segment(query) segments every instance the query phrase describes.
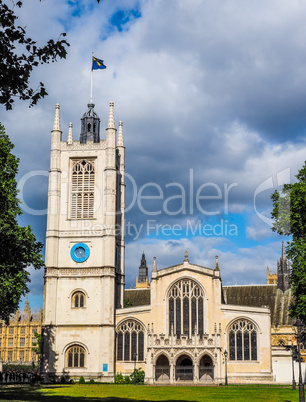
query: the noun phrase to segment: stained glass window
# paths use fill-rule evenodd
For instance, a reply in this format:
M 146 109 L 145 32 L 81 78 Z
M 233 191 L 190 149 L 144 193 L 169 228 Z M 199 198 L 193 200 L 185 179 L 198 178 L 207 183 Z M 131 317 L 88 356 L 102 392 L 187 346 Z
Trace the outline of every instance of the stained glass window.
M 169 306 L 169 335 L 171 331 L 172 324 L 174 332 L 178 338 L 183 334 L 186 335 L 190 338 L 196 328 L 198 334 L 204 334 L 204 293 L 199 284 L 190 279 L 183 279 L 174 283 L 170 289 L 168 294 Z
M 117 361 L 134 361 L 136 354 L 136 361 L 144 361 L 144 327 L 139 323 L 133 320 L 127 320 L 122 323 L 117 329 L 117 338 Z
M 143 361 L 144 359 L 144 334 L 141 330 L 138 335 L 138 359 L 139 361 Z
M 77 291 L 72 296 L 72 307 L 75 308 L 81 308 L 85 307 L 85 296 L 83 292 Z
M 130 334 L 129 332 L 125 332 L 124 337 L 124 360 L 127 361 L 131 360 L 130 357 Z
M 252 360 L 257 361 L 257 333 L 255 325 L 251 321 L 247 320 L 238 320 L 231 324 L 229 331 L 229 360 L 246 361 Z
M 80 346 L 76 345 L 72 346 L 67 350 L 66 355 L 67 367 L 84 367 L 85 365 L 85 352 L 84 348 Z
M 121 332 L 119 332 L 117 336 L 117 359 L 118 361 L 122 361 L 123 359 L 123 333 Z

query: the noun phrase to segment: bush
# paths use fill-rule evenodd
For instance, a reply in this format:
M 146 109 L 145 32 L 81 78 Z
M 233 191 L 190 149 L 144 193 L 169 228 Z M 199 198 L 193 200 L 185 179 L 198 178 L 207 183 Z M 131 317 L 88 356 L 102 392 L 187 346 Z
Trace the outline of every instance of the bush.
M 115 383 L 118 384 L 129 384 L 131 383 L 130 378 L 130 376 L 123 376 L 122 373 L 117 373 L 115 377 Z
M 83 376 L 82 375 L 79 379 L 79 384 L 84 384 L 85 382 L 85 380 Z
M 94 379 L 90 379 L 89 383 L 91 384 L 95 383 Z
M 134 378 L 136 384 L 144 383 L 145 375 L 145 373 L 141 368 L 137 369 L 137 367 L 130 376 L 130 383 L 134 383 Z

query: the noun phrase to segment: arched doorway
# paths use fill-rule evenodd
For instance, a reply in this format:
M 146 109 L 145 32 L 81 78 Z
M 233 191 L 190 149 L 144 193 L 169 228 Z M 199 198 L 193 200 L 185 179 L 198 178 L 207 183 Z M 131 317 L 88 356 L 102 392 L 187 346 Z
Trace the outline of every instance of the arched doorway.
M 168 358 L 164 355 L 160 355 L 162 356 L 159 356 L 156 362 L 155 369 L 155 380 L 159 382 L 169 382 L 170 378 L 170 367 Z
M 199 381 L 206 382 L 210 382 L 214 380 L 214 369 L 212 360 L 210 356 L 206 355 L 205 355 L 201 358 L 199 366 Z
M 186 355 L 181 355 L 178 359 L 176 363 L 175 372 L 175 379 L 178 381 L 193 381 L 193 364 L 191 358 Z

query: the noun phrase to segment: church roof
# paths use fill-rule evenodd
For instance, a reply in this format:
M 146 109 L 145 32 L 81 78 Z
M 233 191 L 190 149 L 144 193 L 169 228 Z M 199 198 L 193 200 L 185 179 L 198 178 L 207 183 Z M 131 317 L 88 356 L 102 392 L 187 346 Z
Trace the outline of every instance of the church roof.
M 224 286 L 223 289 L 225 303 L 235 305 L 257 307 L 269 307 L 271 312 L 271 325 L 277 326 L 278 325 L 292 325 L 293 322 L 289 316 L 289 306 L 292 300 L 292 295 L 290 289 L 284 292 L 277 288 L 277 285 L 244 285 L 240 286 Z
M 124 294 L 124 298 L 126 298 L 130 301 L 132 302 L 133 307 L 139 306 L 150 305 L 150 289 L 125 289 Z
M 277 288 L 277 285 L 238 285 L 234 286 L 223 286 L 224 303 L 227 304 L 242 306 L 259 307 L 266 307 L 270 308 L 271 314 L 271 325 L 277 326 L 284 325 L 292 325 L 293 322 L 289 316 L 289 306 L 292 300 L 292 295 L 290 289 L 284 292 Z M 133 307 L 140 306 L 150 305 L 150 295 L 151 289 L 125 289 L 124 297 L 133 303 Z

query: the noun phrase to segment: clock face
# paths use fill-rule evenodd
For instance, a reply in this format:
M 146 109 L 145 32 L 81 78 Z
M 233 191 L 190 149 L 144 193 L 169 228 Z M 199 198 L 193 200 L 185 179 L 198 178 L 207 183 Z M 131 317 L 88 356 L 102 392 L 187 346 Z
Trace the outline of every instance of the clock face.
M 90 250 L 88 246 L 86 244 L 82 243 L 76 243 L 71 249 L 71 253 L 70 251 L 71 257 L 74 261 L 79 263 L 83 262 L 87 260 L 90 254 Z

